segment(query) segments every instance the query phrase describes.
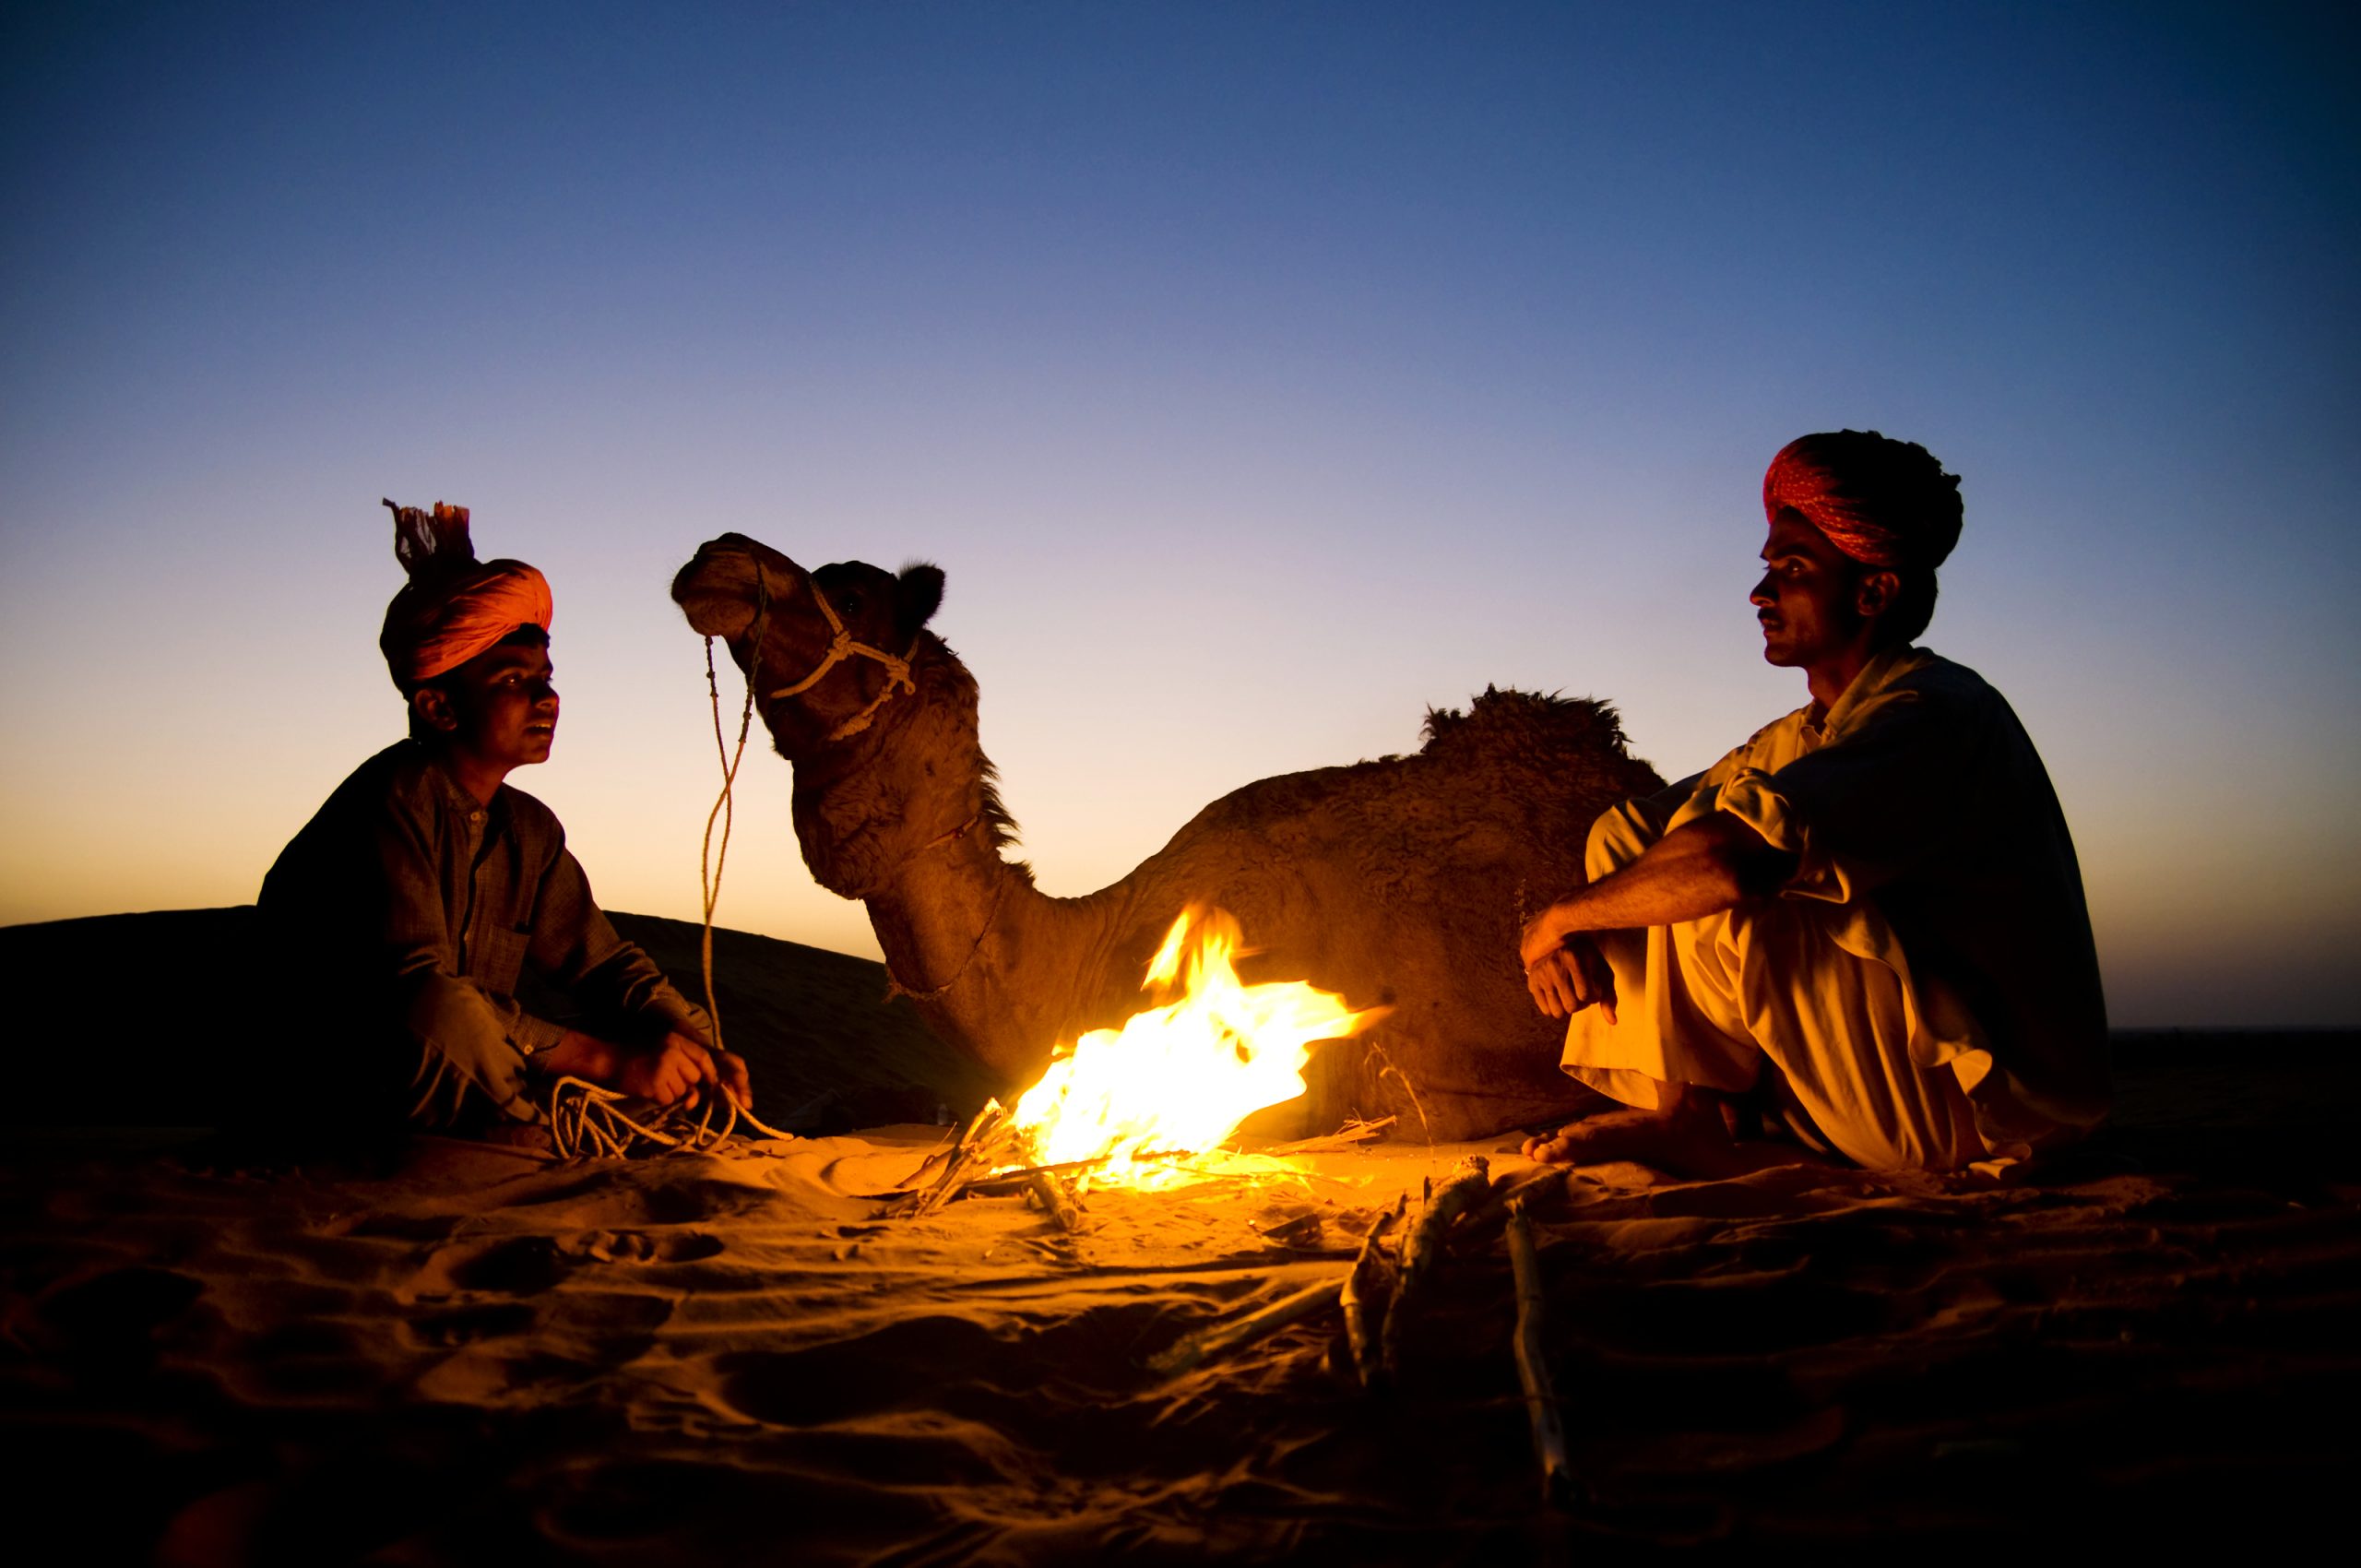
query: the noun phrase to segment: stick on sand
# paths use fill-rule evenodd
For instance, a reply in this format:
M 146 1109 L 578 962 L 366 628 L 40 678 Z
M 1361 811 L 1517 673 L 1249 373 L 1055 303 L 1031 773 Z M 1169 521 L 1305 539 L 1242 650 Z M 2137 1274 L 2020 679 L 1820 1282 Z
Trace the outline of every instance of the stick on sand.
M 903 1217 L 921 1217 L 931 1213 L 958 1194 L 968 1182 L 985 1174 L 984 1162 L 979 1158 L 985 1145 L 990 1142 L 1009 1115 L 995 1099 L 988 1101 L 968 1124 L 934 1186 L 896 1206 L 893 1212 Z
M 1545 1503 L 1562 1506 L 1573 1491 L 1560 1409 L 1548 1367 L 1544 1345 L 1545 1296 L 1532 1229 L 1520 1198 L 1511 1203 L 1505 1233 L 1514 1275 L 1517 1312 L 1514 1351 L 1528 1415 L 1534 1449 L 1541 1471 Z
M 1402 1371 L 1407 1325 L 1442 1253 L 1445 1234 L 1453 1219 L 1480 1204 L 1489 1190 L 1489 1160 L 1479 1155 L 1464 1158 L 1441 1190 L 1429 1185 L 1420 1214 L 1406 1236 L 1401 1252 L 1400 1277 L 1391 1309 L 1386 1315 L 1382 1334 L 1383 1365 L 1387 1378 L 1399 1382 Z
M 1257 1341 L 1336 1303 L 1344 1282 L 1333 1279 L 1301 1289 L 1269 1305 L 1189 1334 L 1146 1361 L 1147 1370 L 1162 1377 L 1189 1372 L 1204 1362 Z
M 1078 1232 L 1084 1224 L 1082 1212 L 1060 1177 L 1047 1170 L 1036 1170 L 1029 1178 L 1027 1184 L 1060 1229 L 1069 1233 Z
M 1392 1269 L 1382 1246 L 1382 1236 L 1402 1219 L 1407 1202 L 1404 1194 L 1392 1210 L 1379 1217 L 1366 1234 L 1360 1253 L 1341 1289 L 1341 1302 L 1356 1378 L 1364 1392 L 1373 1391 L 1384 1379 L 1379 1338 Z
M 1395 1123 L 1396 1117 L 1390 1115 L 1379 1120 L 1351 1123 L 1339 1133 L 1268 1146 L 1252 1152 L 1275 1156 L 1349 1150 L 1380 1140 Z

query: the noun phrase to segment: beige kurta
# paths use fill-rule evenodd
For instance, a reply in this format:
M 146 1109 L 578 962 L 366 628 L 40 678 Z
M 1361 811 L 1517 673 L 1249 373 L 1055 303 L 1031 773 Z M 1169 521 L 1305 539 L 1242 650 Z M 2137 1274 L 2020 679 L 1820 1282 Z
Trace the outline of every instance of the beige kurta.
M 2104 1002 L 2077 861 L 2063 815 L 2032 742 L 2003 697 L 1973 671 L 1923 649 L 1904 647 L 1878 656 L 1820 722 L 1809 706 L 1767 726 L 1702 775 L 1602 814 L 1587 844 L 1593 880 L 1631 861 L 1665 833 L 1715 810 L 1733 812 L 1799 863 L 1781 893 L 1697 921 L 1601 936 L 1621 998 L 1615 1026 L 1591 1008 L 1570 1023 L 1564 1070 L 1625 1103 L 1652 1107 L 1667 1079 L 1736 1092 L 1753 1087 L 1767 1056 L 1825 1142 L 1865 1167 L 1952 1169 L 1988 1157 L 2015 1157 L 2069 1139 L 2100 1121 L 2110 1099 Z

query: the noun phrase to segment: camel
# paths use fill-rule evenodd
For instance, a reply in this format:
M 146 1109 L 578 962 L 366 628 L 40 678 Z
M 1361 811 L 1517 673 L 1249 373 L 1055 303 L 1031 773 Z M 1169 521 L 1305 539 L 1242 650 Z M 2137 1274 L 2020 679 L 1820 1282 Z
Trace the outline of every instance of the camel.
M 1399 1116 L 1398 1130 L 1444 1142 L 1578 1116 L 1604 1102 L 1558 1069 L 1561 1027 L 1538 1014 L 1525 990 L 1516 947 L 1523 916 L 1582 884 L 1585 835 L 1604 807 L 1663 787 L 1654 768 L 1630 754 L 1616 713 L 1604 703 L 1489 689 L 1465 710 L 1430 710 L 1418 753 L 1265 778 L 1214 801 L 1125 878 L 1083 897 L 1044 895 L 1026 865 L 1005 855 L 1017 836 L 979 740 L 977 681 L 929 624 L 942 601 L 944 574 L 923 563 L 896 574 L 856 561 L 808 570 L 758 541 L 730 533 L 702 545 L 670 589 L 694 631 L 725 641 L 793 778 L 791 816 L 805 862 L 823 887 L 865 903 L 894 982 L 938 1035 L 1015 1090 L 1038 1078 L 1055 1047 L 1141 1009 L 1144 970 L 1177 914 L 1192 902 L 1229 910 L 1256 955 L 1239 965 L 1244 980 L 1301 980 L 1386 1015 L 1359 1036 L 1316 1048 L 1308 1095 L 1252 1125 L 1267 1137 L 1324 1134 L 1348 1116 Z

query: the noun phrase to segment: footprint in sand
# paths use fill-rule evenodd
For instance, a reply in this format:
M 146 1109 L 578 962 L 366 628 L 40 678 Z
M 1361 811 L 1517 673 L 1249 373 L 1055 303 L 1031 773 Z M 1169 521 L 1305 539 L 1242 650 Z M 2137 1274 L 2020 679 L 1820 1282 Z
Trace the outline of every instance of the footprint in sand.
M 698 1262 L 719 1254 L 726 1247 L 720 1238 L 703 1232 L 666 1233 L 599 1229 L 556 1235 L 525 1235 L 488 1240 L 477 1238 L 439 1248 L 427 1260 L 412 1288 L 418 1295 L 433 1295 L 455 1291 L 480 1292 L 524 1297 L 542 1293 L 587 1266 L 601 1265 L 655 1265 Z
M 725 1249 L 720 1238 L 704 1233 L 653 1235 L 637 1231 L 593 1230 L 580 1233 L 563 1242 L 565 1252 L 580 1257 L 605 1263 L 666 1263 L 694 1262 L 716 1256 Z
M 402 1321 L 401 1331 L 418 1345 L 453 1348 L 488 1339 L 522 1336 L 533 1329 L 538 1318 L 533 1307 L 524 1302 L 498 1302 L 465 1306 L 417 1314 Z

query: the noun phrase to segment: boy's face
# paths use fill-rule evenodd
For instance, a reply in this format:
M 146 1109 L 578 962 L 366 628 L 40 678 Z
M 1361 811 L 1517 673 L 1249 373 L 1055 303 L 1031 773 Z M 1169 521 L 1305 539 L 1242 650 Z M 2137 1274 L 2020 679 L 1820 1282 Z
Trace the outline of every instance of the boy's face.
M 554 671 L 546 647 L 504 642 L 463 664 L 412 699 L 428 724 L 454 747 L 481 764 L 502 770 L 546 761 L 551 754 L 561 703 L 552 682 Z

